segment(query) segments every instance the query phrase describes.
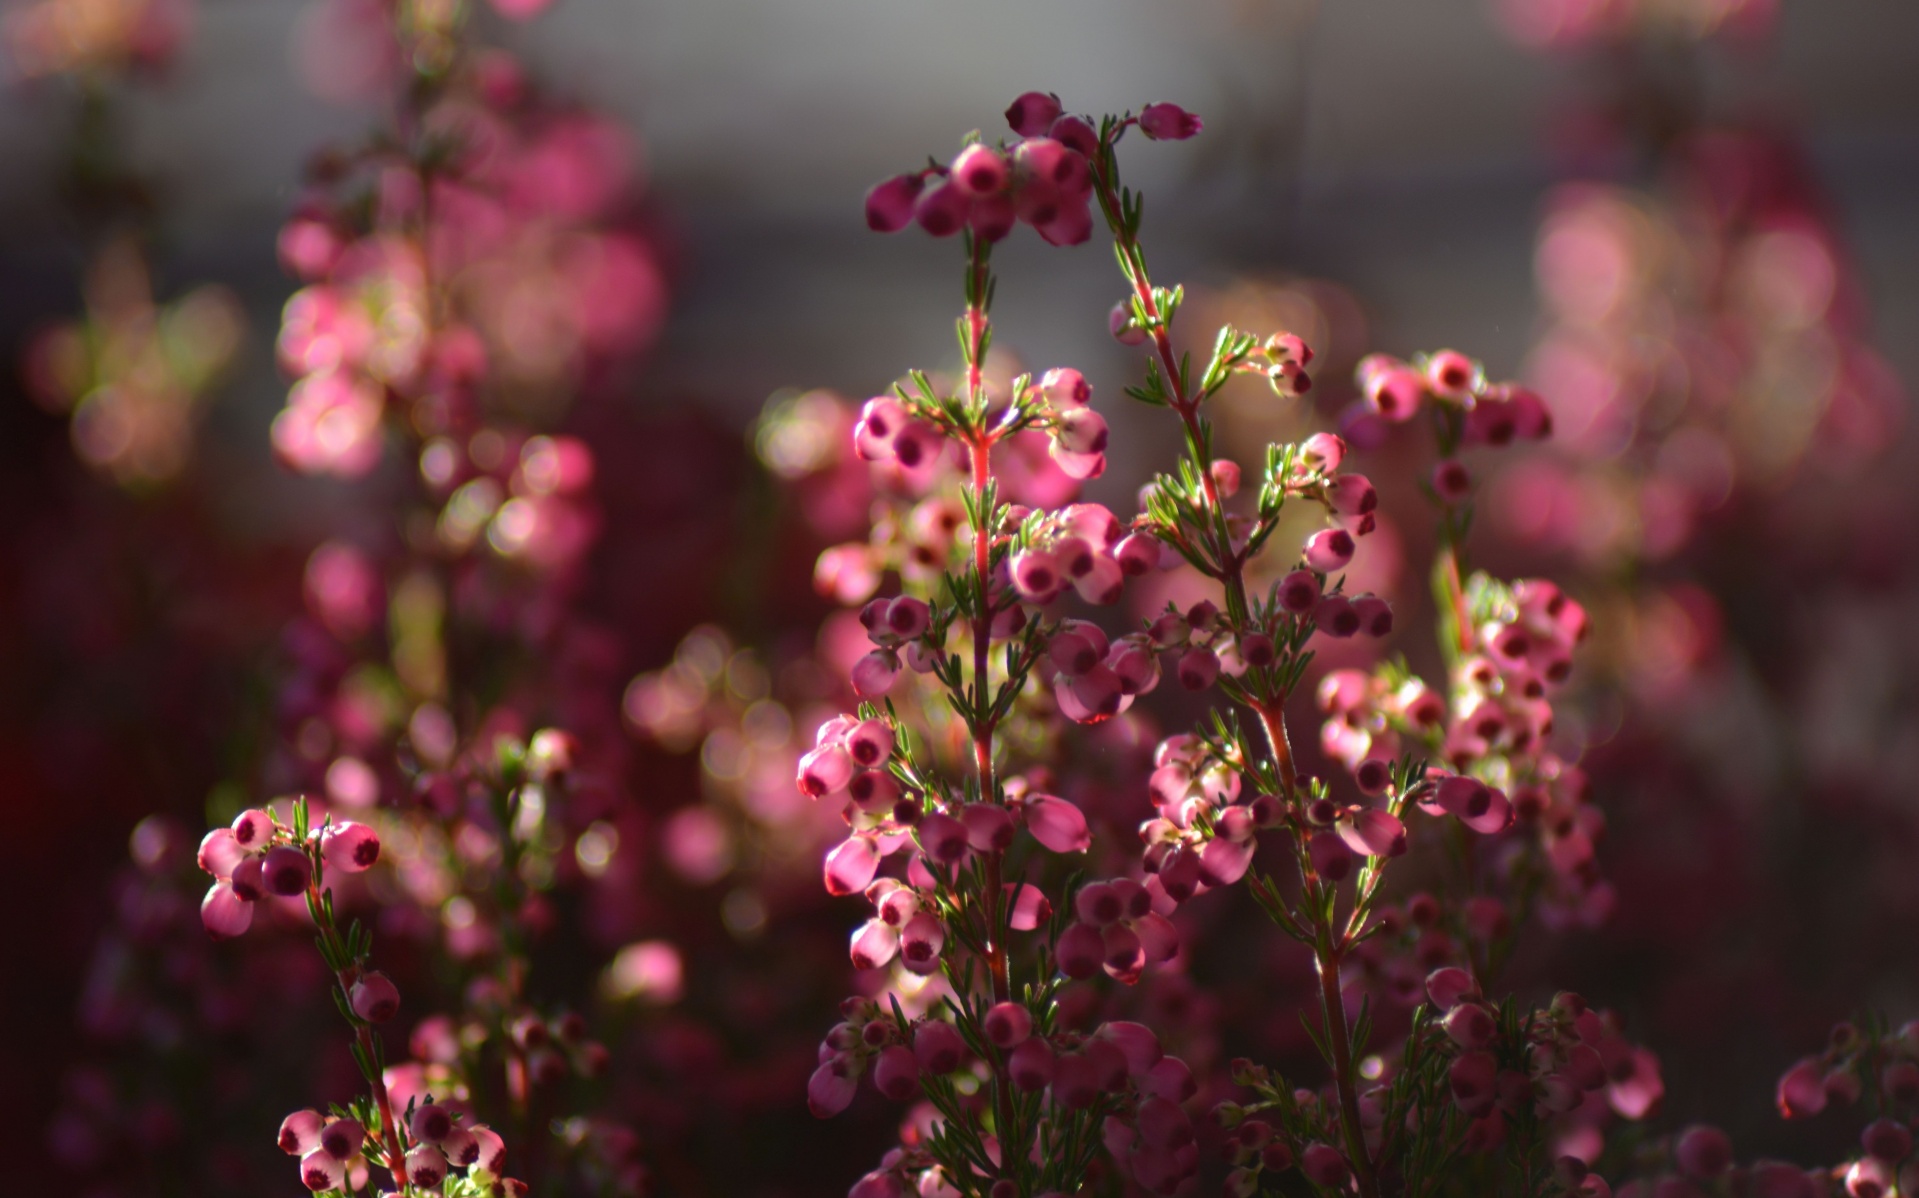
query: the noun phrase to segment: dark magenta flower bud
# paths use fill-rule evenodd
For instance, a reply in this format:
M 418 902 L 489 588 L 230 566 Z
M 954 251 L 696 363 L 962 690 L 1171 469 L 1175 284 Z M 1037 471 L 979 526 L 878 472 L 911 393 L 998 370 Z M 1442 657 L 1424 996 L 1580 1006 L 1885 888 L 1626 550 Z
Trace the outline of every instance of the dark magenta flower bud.
M 1154 103 L 1146 106 L 1139 115 L 1139 127 L 1146 136 L 1155 140 L 1182 140 L 1190 138 L 1200 133 L 1204 125 L 1199 117 L 1172 103 Z

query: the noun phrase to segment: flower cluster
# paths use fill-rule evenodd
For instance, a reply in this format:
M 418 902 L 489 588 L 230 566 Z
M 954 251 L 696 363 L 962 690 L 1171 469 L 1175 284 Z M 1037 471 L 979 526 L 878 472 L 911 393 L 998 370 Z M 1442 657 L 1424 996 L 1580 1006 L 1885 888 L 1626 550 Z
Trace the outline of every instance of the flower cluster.
M 967 373 L 944 386 L 920 372 L 866 405 L 850 435 L 856 455 L 924 495 L 945 471 L 960 492 L 914 526 L 931 553 L 829 550 L 817 575 L 823 590 L 858 603 L 894 568 L 904 592 L 867 601 L 858 620 L 872 647 L 849 671 L 861 706 L 826 722 L 795 769 L 799 792 L 839 805 L 852 833 L 825 858 L 827 892 L 865 897 L 873 914 L 852 934 L 852 963 L 871 972 L 898 961 L 887 999 L 849 998 L 808 1089 L 816 1114 L 843 1111 L 867 1071 L 885 1095 L 931 1102 L 887 1161 L 852 1193 L 1037 1194 L 1078 1188 L 1094 1161 L 1077 1153 L 1086 1113 L 1098 1115 L 1107 1159 L 1152 1193 L 1184 1192 L 1198 1167 L 1189 1082 L 1129 1090 L 1119 1063 L 1068 1068 L 1076 1047 L 1035 1036 L 1059 1024 L 1061 986 L 1105 976 L 1129 985 L 1182 951 L 1174 914 L 1197 896 L 1243 881 L 1284 932 L 1311 948 L 1321 980 L 1328 1092 L 1275 1099 L 1300 1126 L 1239 1142 L 1276 1169 L 1297 1160 L 1315 1184 L 1372 1195 L 1402 1168 L 1501 1148 L 1515 1119 L 1519 1160 L 1534 1157 L 1546 1118 L 1568 1117 L 1602 1089 L 1627 1118 L 1644 1117 L 1661 1093 L 1656 1062 L 1572 997 L 1524 1020 L 1479 998 L 1513 922 L 1500 898 L 1468 893 L 1455 916 L 1481 943 L 1461 959 L 1441 931 L 1424 946 L 1437 992 L 1412 1015 L 1405 1075 L 1360 1092 L 1370 1020 L 1350 1023 L 1345 986 L 1381 961 L 1366 941 L 1408 921 L 1374 905 L 1387 862 L 1409 851 L 1412 808 L 1499 840 L 1522 811 L 1551 847 L 1581 835 L 1579 771 L 1553 752 L 1550 691 L 1564 684 L 1585 625 L 1584 609 L 1546 582 L 1501 583 L 1459 569 L 1474 491 L 1457 450 L 1546 437 L 1552 425 L 1544 401 L 1449 350 L 1405 362 L 1377 355 L 1359 364 L 1364 406 L 1348 422 L 1364 445 L 1383 427 L 1428 413 L 1441 451 L 1427 491 L 1440 511 L 1442 553 L 1435 573 L 1449 686 L 1436 692 L 1396 662 L 1324 676 L 1325 749 L 1352 772 L 1362 800 L 1341 802 L 1293 762 L 1284 711 L 1320 644 L 1393 632 L 1394 610 L 1381 596 L 1348 593 L 1343 574 L 1379 521 L 1374 483 L 1347 468 L 1348 440 L 1327 432 L 1269 449 L 1247 497 L 1240 464 L 1215 454 L 1204 404 L 1236 374 L 1261 374 L 1284 399 L 1306 392 L 1311 351 L 1296 337 L 1221 330 L 1203 371 L 1175 354 L 1170 333 L 1184 293 L 1152 285 L 1138 244 L 1139 199 L 1119 185 L 1115 143 L 1135 124 L 1152 136 L 1189 136 L 1199 124 L 1159 107 L 1095 124 L 1034 93 L 1015 102 L 1008 119 L 1027 140 L 1006 153 L 974 140 L 949 166 L 887 181 L 868 196 L 869 223 L 888 232 L 915 219 L 936 236 L 966 230 L 968 308 L 959 325 Z M 1084 375 L 1066 368 L 988 382 L 990 249 L 1049 180 L 1018 168 L 1064 131 L 1074 160 L 1069 178 L 1106 217 L 1132 295 L 1114 311 L 1114 336 L 1152 349 L 1145 383 L 1127 394 L 1180 420 L 1187 457 L 1141 492 L 1142 512 L 1129 522 L 1093 504 L 1004 502 L 992 452 L 1001 441 L 1039 430 L 1068 478 L 1097 474 L 1109 436 Z M 1216 688 L 1260 723 L 1263 744 L 1246 737 L 1238 714 L 1160 743 L 1147 787 L 1155 807 L 1131 869 L 1048 896 L 1049 867 L 1026 846 L 1075 855 L 1095 848 L 1086 816 L 1048 790 L 1049 728 L 1117 717 L 1168 672 L 1194 693 Z M 1211 596 L 1175 605 L 1123 636 L 1059 610 L 1069 592 L 1098 607 L 1165 569 L 1206 580 Z M 1248 587 L 1248 569 L 1303 502 L 1325 514 L 1263 596 Z M 1266 831 L 1298 868 L 1298 897 L 1253 867 Z M 1565 1153 L 1580 1186 L 1601 1145 L 1591 1111 Z M 1594 889 L 1589 847 L 1559 854 L 1571 888 Z M 1387 1086 L 1416 1136 L 1384 1137 Z M 1516 843 L 1501 851 L 1505 875 L 1517 878 L 1533 855 Z M 1047 241 L 1076 244 L 1049 221 L 1032 221 Z M 1235 1193 L 1257 1190 L 1257 1169 L 1235 1174 Z M 1419 921 L 1431 929 L 1444 908 L 1425 897 Z M 1090 1029 L 1093 1047 L 1121 1023 Z M 878 546 L 901 525 L 879 521 Z M 1426 1097 L 1445 1082 L 1451 1105 Z

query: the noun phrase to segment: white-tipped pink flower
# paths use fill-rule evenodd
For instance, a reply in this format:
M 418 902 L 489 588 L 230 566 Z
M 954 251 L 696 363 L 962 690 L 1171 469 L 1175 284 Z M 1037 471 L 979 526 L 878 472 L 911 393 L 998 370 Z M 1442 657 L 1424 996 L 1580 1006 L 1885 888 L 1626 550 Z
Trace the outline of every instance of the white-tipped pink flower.
M 271 842 L 274 832 L 272 818 L 266 811 L 259 809 L 248 809 L 237 816 L 230 827 L 231 832 L 237 845 L 245 851 L 254 852 L 262 850 Z
M 316 1192 L 339 1189 L 345 1184 L 345 1164 L 322 1150 L 316 1149 L 303 1157 L 300 1166 L 301 1182 L 310 1190 Z
M 950 168 L 950 181 L 963 195 L 973 199 L 995 195 L 1005 189 L 1010 177 L 1010 169 L 1005 157 L 995 149 L 982 143 L 975 143 L 962 151 L 953 161 Z
M 944 945 L 944 926 L 931 912 L 921 911 L 903 924 L 899 934 L 899 954 L 902 962 L 909 971 L 926 976 L 936 971 Z
M 305 1109 L 289 1114 L 283 1121 L 278 1134 L 277 1145 L 285 1153 L 295 1156 L 303 1156 L 320 1147 L 320 1136 L 325 1124 L 324 1118 L 317 1110 Z
M 1032 1032 L 1033 1023 L 1031 1014 L 1023 1004 L 1008 1001 L 996 1004 L 987 1011 L 982 1020 L 982 1028 L 988 1040 L 1001 1049 L 1011 1049 L 1027 1040 Z
M 920 1064 L 913 1051 L 906 1046 L 895 1044 L 884 1049 L 874 1058 L 873 1079 L 876 1088 L 887 1097 L 897 1101 L 906 1101 L 919 1091 Z

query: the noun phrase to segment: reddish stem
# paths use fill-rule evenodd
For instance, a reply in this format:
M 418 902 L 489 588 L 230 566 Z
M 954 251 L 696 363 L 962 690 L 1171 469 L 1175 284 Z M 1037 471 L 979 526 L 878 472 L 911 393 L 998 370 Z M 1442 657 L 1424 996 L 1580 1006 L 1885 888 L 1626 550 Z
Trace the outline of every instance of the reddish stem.
M 399 1130 L 393 1118 L 387 1087 L 377 1068 L 378 1057 L 370 1024 L 355 1024 L 355 1034 L 364 1059 L 375 1073 L 368 1081 L 376 1105 L 385 1142 L 382 1146 L 388 1160 L 388 1168 L 396 1188 L 404 1195 L 412 1192 L 405 1178 L 404 1164 L 405 1156 Z M 330 917 L 316 880 L 308 882 L 308 901 L 310 909 L 322 917 L 315 922 L 337 960 L 346 958 L 345 947 Z M 335 973 L 343 997 L 350 1003 L 352 987 L 357 979 L 357 966 L 351 965 Z

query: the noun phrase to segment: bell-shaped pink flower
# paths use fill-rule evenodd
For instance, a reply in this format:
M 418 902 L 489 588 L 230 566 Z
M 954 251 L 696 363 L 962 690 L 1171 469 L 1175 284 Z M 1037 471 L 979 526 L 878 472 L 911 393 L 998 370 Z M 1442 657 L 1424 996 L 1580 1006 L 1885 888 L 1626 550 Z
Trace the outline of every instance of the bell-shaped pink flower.
M 857 1089 L 857 1078 L 848 1059 L 842 1055 L 835 1055 L 819 1065 L 809 1079 L 807 1089 L 808 1107 L 817 1118 L 829 1118 L 841 1112 L 851 1103 Z
M 230 877 L 234 868 L 246 857 L 247 852 L 238 842 L 231 829 L 222 827 L 208 832 L 203 839 L 197 853 L 197 863 L 201 869 L 216 878 L 224 879 Z
M 397 988 L 383 973 L 373 971 L 362 975 L 354 984 L 349 993 L 349 1006 L 358 1017 L 370 1023 L 385 1023 L 398 1013 L 400 998 Z
M 1057 96 L 1050 93 L 1031 91 L 1022 94 L 1014 100 L 1005 113 L 1009 126 L 1022 137 L 1033 137 L 1045 134 L 1061 116 L 1061 104 Z
M 879 968 L 893 959 L 897 952 L 899 942 L 897 929 L 882 918 L 874 918 L 863 923 L 852 934 L 849 950 L 850 961 L 855 968 L 860 970 Z
M 988 1040 L 999 1048 L 1010 1049 L 1025 1041 L 1031 1034 L 1033 1025 L 1030 1011 L 1023 1004 L 1011 1001 L 996 1004 L 990 1008 L 982 1018 L 982 1028 Z
M 1017 1088 L 1028 1091 L 1040 1090 L 1051 1084 L 1054 1072 L 1055 1055 L 1051 1045 L 1044 1037 L 1031 1037 L 1021 1042 L 1008 1056 L 1007 1065 L 1009 1077 Z
M 1464 1053 L 1454 1060 L 1448 1070 L 1449 1085 L 1455 1102 L 1462 1112 L 1470 1116 L 1483 1115 L 1492 1108 L 1496 1096 L 1495 1087 L 1498 1070 L 1496 1058 L 1489 1051 L 1474 1051 Z
M 888 234 L 903 229 L 914 217 L 916 202 L 923 188 L 923 180 L 919 174 L 903 174 L 883 181 L 872 188 L 866 196 L 864 209 L 866 221 L 870 229 Z
M 908 920 L 900 929 L 899 938 L 900 959 L 908 970 L 922 976 L 930 974 L 937 968 L 944 945 L 944 926 L 931 912 L 921 911 Z
M 1091 835 L 1084 815 L 1077 806 L 1064 799 L 1049 795 L 1040 794 L 1027 797 L 1022 808 L 1027 829 L 1044 846 L 1056 853 L 1075 853 L 1087 851 L 1091 845 Z
M 343 1162 L 322 1150 L 316 1149 L 305 1156 L 300 1163 L 301 1182 L 310 1190 L 316 1192 L 339 1189 L 345 1184 L 345 1166 Z
M 215 939 L 227 939 L 239 936 L 249 928 L 253 915 L 253 906 L 236 894 L 230 881 L 218 881 L 207 892 L 201 907 L 201 918 L 206 931 Z
M 896 1044 L 883 1049 L 876 1057 L 873 1068 L 873 1078 L 876 1088 L 887 1097 L 899 1101 L 906 1101 L 919 1091 L 920 1061 L 911 1048 Z
M 1307 567 L 1322 574 L 1330 573 L 1344 568 L 1352 560 L 1356 547 L 1353 537 L 1342 528 L 1323 529 L 1309 537 L 1303 546 L 1302 555 Z
M 824 885 L 829 894 L 839 896 L 854 894 L 864 890 L 876 874 L 880 858 L 879 851 L 873 836 L 854 835 L 835 847 L 826 857 L 824 863 Z
M 965 148 L 951 163 L 949 177 L 951 184 L 967 197 L 973 199 L 995 195 L 1006 188 L 1010 177 L 1010 165 L 999 151 L 983 143 L 976 143 Z
M 378 861 L 381 846 L 378 834 L 369 826 L 351 821 L 345 821 L 331 826 L 324 832 L 322 840 L 322 858 L 328 869 L 343 873 L 363 872 Z
M 940 1019 L 929 1019 L 919 1024 L 914 1033 L 912 1050 L 921 1066 L 929 1073 L 937 1076 L 951 1073 L 958 1069 L 966 1057 L 965 1043 L 959 1032 L 952 1024 Z
M 296 1156 L 304 1156 L 320 1147 L 320 1135 L 324 1128 L 324 1118 L 317 1110 L 305 1109 L 289 1114 L 283 1121 L 278 1134 L 277 1145 L 285 1153 Z
M 1100 972 L 1105 956 L 1104 939 L 1099 929 L 1084 923 L 1074 923 L 1063 931 L 1055 948 L 1058 969 L 1068 977 L 1076 979 L 1089 978 Z
M 1182 140 L 1190 138 L 1200 133 L 1204 125 L 1199 117 L 1174 104 L 1161 102 L 1147 105 L 1141 112 L 1139 118 L 1139 127 L 1147 137 L 1157 140 Z

